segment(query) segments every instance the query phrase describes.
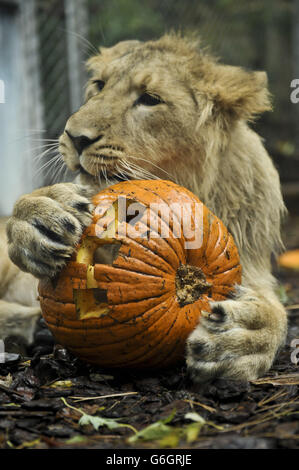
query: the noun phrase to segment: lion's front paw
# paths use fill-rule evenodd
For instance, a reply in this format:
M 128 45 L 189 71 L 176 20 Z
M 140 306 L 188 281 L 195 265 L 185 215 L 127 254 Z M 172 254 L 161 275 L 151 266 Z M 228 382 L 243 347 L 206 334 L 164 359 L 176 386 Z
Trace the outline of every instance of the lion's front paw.
M 258 316 L 258 311 L 262 306 L 258 299 L 246 293 L 246 300 L 229 300 L 218 302 L 211 302 L 211 312 L 202 312 L 200 323 L 188 338 L 187 345 L 187 366 L 192 379 L 196 382 L 206 382 L 219 377 L 241 380 L 253 380 L 267 371 L 273 362 L 277 348 L 277 342 L 269 340 L 271 326 L 267 322 L 268 315 L 261 310 Z
M 51 187 L 47 195 L 30 195 L 22 197 L 16 204 L 13 215 L 7 225 L 7 231 L 9 246 L 9 254 L 12 261 L 24 271 L 29 272 L 38 278 L 45 277 L 52 277 L 59 272 L 73 252 L 76 244 L 79 240 L 85 226 L 89 225 L 91 218 L 92 205 L 80 186 L 71 184 L 62 184 Z

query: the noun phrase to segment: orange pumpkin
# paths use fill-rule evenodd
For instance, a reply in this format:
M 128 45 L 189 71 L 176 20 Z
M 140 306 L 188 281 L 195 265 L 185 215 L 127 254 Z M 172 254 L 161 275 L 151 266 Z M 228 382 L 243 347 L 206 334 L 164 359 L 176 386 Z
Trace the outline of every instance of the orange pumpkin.
M 107 188 L 94 197 L 95 210 L 92 223 L 85 231 L 74 255 L 56 279 L 40 281 L 39 290 L 42 312 L 47 324 L 57 341 L 83 360 L 105 367 L 158 368 L 178 362 L 184 358 L 185 343 L 188 336 L 198 323 L 201 310 L 210 311 L 209 300 L 224 300 L 233 289 L 234 283 L 241 283 L 241 269 L 238 252 L 232 237 L 219 219 L 214 215 L 188 190 L 168 181 L 125 181 Z M 108 246 L 111 260 L 105 264 L 98 261 L 99 250 L 101 262 Z M 134 219 L 134 211 L 139 214 Z

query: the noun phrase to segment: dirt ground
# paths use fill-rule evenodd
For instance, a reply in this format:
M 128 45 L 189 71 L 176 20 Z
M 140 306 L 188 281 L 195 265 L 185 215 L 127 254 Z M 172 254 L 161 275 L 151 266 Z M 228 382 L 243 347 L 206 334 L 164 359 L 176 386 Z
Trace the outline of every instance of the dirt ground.
M 299 448 L 299 366 L 293 362 L 299 355 L 290 345 L 291 341 L 297 338 L 299 347 L 299 296 L 298 273 L 274 269 L 280 282 L 279 294 L 289 313 L 289 333 L 287 342 L 267 376 L 253 383 L 242 383 L 219 380 L 203 388 L 191 383 L 183 366 L 169 372 L 146 374 L 103 370 L 83 364 L 58 345 L 53 348 L 47 331 L 41 322 L 34 347 L 24 355 L 9 354 L 7 363 L 0 365 L 0 448 L 35 448 L 95 448 L 99 449 L 144 448 L 205 448 L 209 449 L 228 448 L 258 449 L 287 448 Z M 299 247 L 299 216 L 290 219 L 284 230 L 285 243 L 288 249 Z

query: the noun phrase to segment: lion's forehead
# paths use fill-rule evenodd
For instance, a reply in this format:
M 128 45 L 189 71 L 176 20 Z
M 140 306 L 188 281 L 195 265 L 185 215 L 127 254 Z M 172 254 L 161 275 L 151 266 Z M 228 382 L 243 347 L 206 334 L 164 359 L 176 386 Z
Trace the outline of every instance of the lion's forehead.
M 117 57 L 114 57 L 109 60 L 103 60 L 100 54 L 97 59 L 97 63 L 94 64 L 93 73 L 94 78 L 98 78 L 106 82 L 113 83 L 119 83 L 126 80 L 130 88 L 151 90 L 158 92 L 162 90 L 174 87 L 177 89 L 180 83 L 187 82 L 187 76 L 185 72 L 178 61 L 174 61 L 167 53 L 164 58 L 162 53 L 158 51 L 149 51 L 145 49 L 141 55 L 139 49 L 127 52 Z

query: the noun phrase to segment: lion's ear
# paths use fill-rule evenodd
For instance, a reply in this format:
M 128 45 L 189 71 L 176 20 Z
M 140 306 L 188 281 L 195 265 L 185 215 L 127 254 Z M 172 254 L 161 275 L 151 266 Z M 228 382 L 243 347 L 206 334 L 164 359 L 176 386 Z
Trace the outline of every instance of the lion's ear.
M 239 67 L 221 65 L 217 64 L 213 84 L 209 91 L 218 110 L 224 112 L 232 117 L 248 120 L 252 120 L 256 116 L 264 112 L 272 109 L 268 87 L 267 74 L 264 72 L 249 72 Z

